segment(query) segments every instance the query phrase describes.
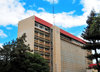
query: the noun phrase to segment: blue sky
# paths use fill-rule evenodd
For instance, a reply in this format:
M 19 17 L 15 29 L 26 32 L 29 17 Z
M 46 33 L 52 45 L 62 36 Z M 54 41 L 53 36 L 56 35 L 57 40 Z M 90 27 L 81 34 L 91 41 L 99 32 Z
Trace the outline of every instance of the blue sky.
M 43 19 L 53 24 L 52 8 L 53 4 L 52 5 L 53 1 L 53 0 L 5 0 L 0 0 L 0 47 L 3 43 L 13 40 L 11 39 L 16 39 L 17 37 L 18 25 L 18 21 L 19 21 L 33 15 L 39 16 L 38 17 Z M 55 25 L 67 31 L 68 32 L 69 32 L 76 36 L 80 37 L 80 36 L 82 32 L 86 26 L 86 21 L 87 17 L 92 9 L 94 8 L 97 11 L 95 12 L 99 12 L 100 10 L 100 1 L 98 0 L 54 0 L 55 1 L 54 3 L 55 9 Z

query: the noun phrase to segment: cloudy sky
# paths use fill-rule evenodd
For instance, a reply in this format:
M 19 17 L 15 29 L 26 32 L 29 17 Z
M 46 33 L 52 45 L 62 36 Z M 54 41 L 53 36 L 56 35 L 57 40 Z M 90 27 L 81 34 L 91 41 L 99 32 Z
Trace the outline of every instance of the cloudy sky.
M 30 16 L 35 15 L 38 17 L 43 19 L 53 24 L 53 16 L 52 14 L 53 10 L 52 8 L 53 4 L 53 0 L 0 0 L 0 46 L 4 43 L 9 41 L 13 39 L 16 39 L 17 35 L 18 25 L 18 21 L 19 21 Z M 100 11 L 100 0 L 54 0 L 55 12 L 55 25 L 67 31 L 68 32 L 69 32 L 76 36 L 80 37 L 80 36 L 82 32 L 86 26 L 86 21 L 87 17 L 92 9 L 95 9 L 97 13 L 98 12 Z

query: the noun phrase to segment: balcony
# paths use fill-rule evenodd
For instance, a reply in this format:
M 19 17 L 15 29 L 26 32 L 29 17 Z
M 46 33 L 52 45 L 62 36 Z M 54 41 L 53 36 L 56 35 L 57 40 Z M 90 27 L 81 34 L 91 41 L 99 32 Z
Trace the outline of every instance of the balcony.
M 50 53 L 45 53 L 46 56 L 50 56 Z
M 40 49 L 39 51 L 42 52 L 40 51 L 44 51 L 44 49 Z
M 35 40 L 35 43 L 38 43 L 38 40 Z
M 45 49 L 50 49 L 50 47 L 49 46 L 45 46 Z
M 45 53 L 50 53 L 50 50 L 45 50 Z
M 43 38 L 44 38 L 44 35 L 41 35 L 38 37 Z
M 34 53 L 40 53 L 38 51 L 34 51 Z
M 44 54 L 43 50 L 39 50 L 39 54 L 44 56 Z
M 50 57 L 45 57 L 45 59 L 50 60 Z
M 50 47 L 50 44 L 45 44 L 45 46 Z
M 38 33 L 35 33 L 35 36 L 38 36 Z
M 38 44 L 43 45 L 44 45 L 44 42 L 41 42 Z
M 45 37 L 46 40 L 50 40 L 50 37 Z
M 38 51 L 38 48 L 36 47 L 33 49 L 36 51 Z

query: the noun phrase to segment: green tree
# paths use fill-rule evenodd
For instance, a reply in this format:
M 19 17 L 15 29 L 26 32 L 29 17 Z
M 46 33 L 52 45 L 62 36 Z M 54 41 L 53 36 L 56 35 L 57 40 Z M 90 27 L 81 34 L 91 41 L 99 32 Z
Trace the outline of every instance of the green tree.
M 83 39 L 87 40 L 86 44 L 81 48 L 88 50 L 94 50 L 95 52 L 95 54 L 88 55 L 87 58 L 91 60 L 95 59 L 96 61 L 98 72 L 100 72 L 100 68 L 98 60 L 99 57 L 100 59 L 100 54 L 97 53 L 97 49 L 100 49 L 100 15 L 98 14 L 93 10 L 92 10 L 89 17 L 88 18 L 86 22 L 87 22 L 87 26 L 85 30 L 82 34 Z
M 47 61 L 39 55 L 38 54 L 34 54 L 29 52 L 30 50 L 29 45 L 23 44 L 26 42 L 25 37 L 26 39 L 26 35 L 24 33 L 23 36 L 17 39 L 7 43 L 3 45 L 3 48 L 0 48 L 0 72 L 49 72 L 49 67 Z

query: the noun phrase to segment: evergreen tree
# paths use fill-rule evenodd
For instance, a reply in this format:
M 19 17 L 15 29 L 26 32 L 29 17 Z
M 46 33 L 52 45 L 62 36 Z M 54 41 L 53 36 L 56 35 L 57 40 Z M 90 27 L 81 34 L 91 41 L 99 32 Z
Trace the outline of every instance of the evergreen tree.
M 83 39 L 87 40 L 86 44 L 82 47 L 83 49 L 90 50 L 94 50 L 95 52 L 95 54 L 88 55 L 87 58 L 91 60 L 95 59 L 96 61 L 98 72 L 100 72 L 100 68 L 98 60 L 99 57 L 100 59 L 100 54 L 97 53 L 97 49 L 100 49 L 100 15 L 94 12 L 96 11 L 92 10 L 89 17 L 88 18 L 86 22 L 87 22 L 87 26 L 85 30 L 82 34 Z
M 26 35 L 24 33 L 23 36 L 17 39 L 7 43 L 3 45 L 3 48 L 0 48 L 0 72 L 49 72 L 49 67 L 47 61 L 39 55 L 38 54 L 34 54 L 29 52 L 30 50 L 29 45 L 23 44 L 26 42 L 25 37 L 26 39 Z

